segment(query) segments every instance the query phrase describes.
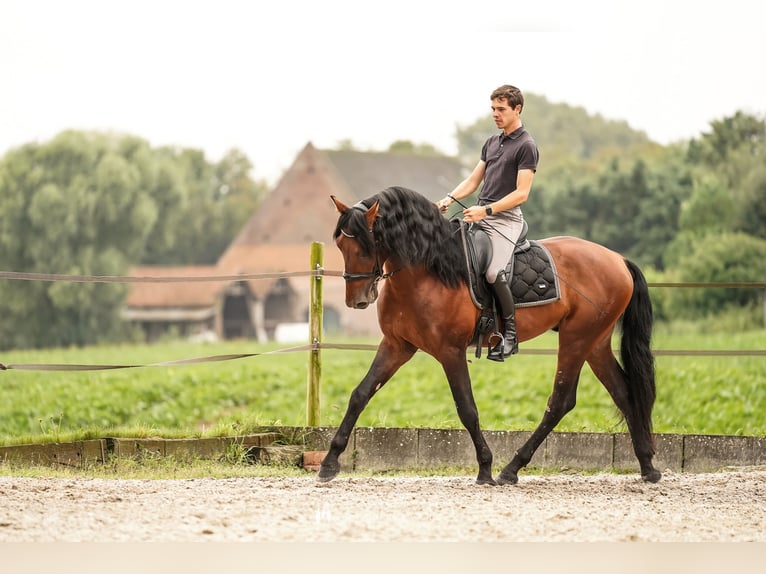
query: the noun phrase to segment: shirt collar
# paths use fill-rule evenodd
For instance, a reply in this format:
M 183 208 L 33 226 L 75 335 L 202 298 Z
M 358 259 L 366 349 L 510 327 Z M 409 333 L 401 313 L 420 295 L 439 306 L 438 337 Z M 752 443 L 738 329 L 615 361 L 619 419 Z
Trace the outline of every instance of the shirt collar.
M 506 136 L 502 131 L 499 135 L 501 141 L 508 139 L 517 139 L 525 130 L 524 124 Z

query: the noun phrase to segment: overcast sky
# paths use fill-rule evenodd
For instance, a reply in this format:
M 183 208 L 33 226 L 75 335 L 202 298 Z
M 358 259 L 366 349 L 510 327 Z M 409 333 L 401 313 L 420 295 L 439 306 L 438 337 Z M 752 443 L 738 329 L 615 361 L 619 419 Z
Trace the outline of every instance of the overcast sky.
M 446 153 L 456 153 L 455 128 L 489 114 L 489 92 L 504 83 L 625 122 L 662 144 L 690 138 L 708 130 L 710 122 L 741 110 L 763 117 L 766 112 L 766 37 L 761 6 L 755 1 L 561 0 L 518 2 L 511 0 L 401 1 L 296 0 L 291 2 L 244 0 L 0 0 L 0 154 L 30 141 L 45 142 L 64 129 L 113 131 L 142 136 L 152 144 L 202 148 L 212 162 L 233 146 L 243 150 L 255 165 L 253 176 L 275 182 L 307 141 L 328 149 L 345 139 L 362 148 L 384 149 L 397 139 L 432 144 Z

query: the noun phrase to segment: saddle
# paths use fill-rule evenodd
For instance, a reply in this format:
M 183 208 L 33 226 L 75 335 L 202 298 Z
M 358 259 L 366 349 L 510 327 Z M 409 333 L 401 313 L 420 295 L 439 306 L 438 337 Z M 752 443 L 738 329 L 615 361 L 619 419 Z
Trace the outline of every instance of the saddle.
M 516 307 L 536 306 L 551 303 L 560 299 L 560 290 L 554 262 L 548 250 L 538 242 L 527 238 L 528 226 L 525 220 L 524 226 L 514 249 L 513 258 L 506 267 L 506 273 L 512 270 L 511 289 Z M 481 343 L 487 334 L 502 336 L 495 329 L 499 323 L 492 289 L 486 280 L 485 274 L 492 256 L 492 247 L 488 236 L 480 227 L 460 220 L 454 220 L 460 227 L 469 278 L 469 292 L 476 307 L 482 311 L 477 321 L 472 344 L 476 344 L 476 357 L 481 358 Z

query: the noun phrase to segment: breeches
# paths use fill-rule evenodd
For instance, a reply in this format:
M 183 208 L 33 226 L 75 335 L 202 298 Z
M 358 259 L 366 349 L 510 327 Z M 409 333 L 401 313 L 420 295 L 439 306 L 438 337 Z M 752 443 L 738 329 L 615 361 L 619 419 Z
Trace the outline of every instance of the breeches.
M 511 259 L 523 227 L 523 218 L 514 213 L 501 212 L 487 217 L 477 224 L 487 233 L 491 243 L 493 254 L 485 276 L 487 280 L 491 284 L 495 282 L 499 273 L 505 269 Z

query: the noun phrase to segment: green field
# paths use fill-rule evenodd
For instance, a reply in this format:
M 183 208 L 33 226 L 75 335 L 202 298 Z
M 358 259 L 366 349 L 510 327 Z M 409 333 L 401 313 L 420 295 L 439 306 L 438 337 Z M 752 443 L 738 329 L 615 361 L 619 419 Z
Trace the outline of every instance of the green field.
M 117 435 L 197 436 L 247 432 L 260 425 L 302 426 L 306 421 L 306 389 L 308 352 L 300 351 L 188 366 L 148 367 L 106 371 L 46 372 L 12 370 L 0 371 L 0 444 Z M 766 436 L 766 356 L 722 357 L 658 356 L 657 361 L 657 399 L 654 422 L 656 432 Z M 483 429 L 530 430 L 536 426 L 545 408 L 555 369 L 554 356 L 523 354 L 526 348 L 556 348 L 554 333 L 521 345 L 521 354 L 502 364 L 472 358 L 470 368 Z M 359 420 L 359 426 L 461 428 L 448 387 L 439 364 L 429 356 L 418 352 L 372 401 Z M 218 344 L 167 343 L 149 346 L 102 347 L 0 353 L 0 363 L 143 364 L 217 354 L 266 352 L 282 347 L 242 341 Z M 322 350 L 321 426 L 335 426 L 341 421 L 350 391 L 363 377 L 373 356 L 372 351 L 326 349 Z M 581 377 L 577 406 L 556 429 L 561 431 L 598 432 L 624 431 L 624 425 L 605 390 L 585 366 Z M 766 330 L 734 334 L 655 335 L 654 349 L 744 350 L 766 348 Z

